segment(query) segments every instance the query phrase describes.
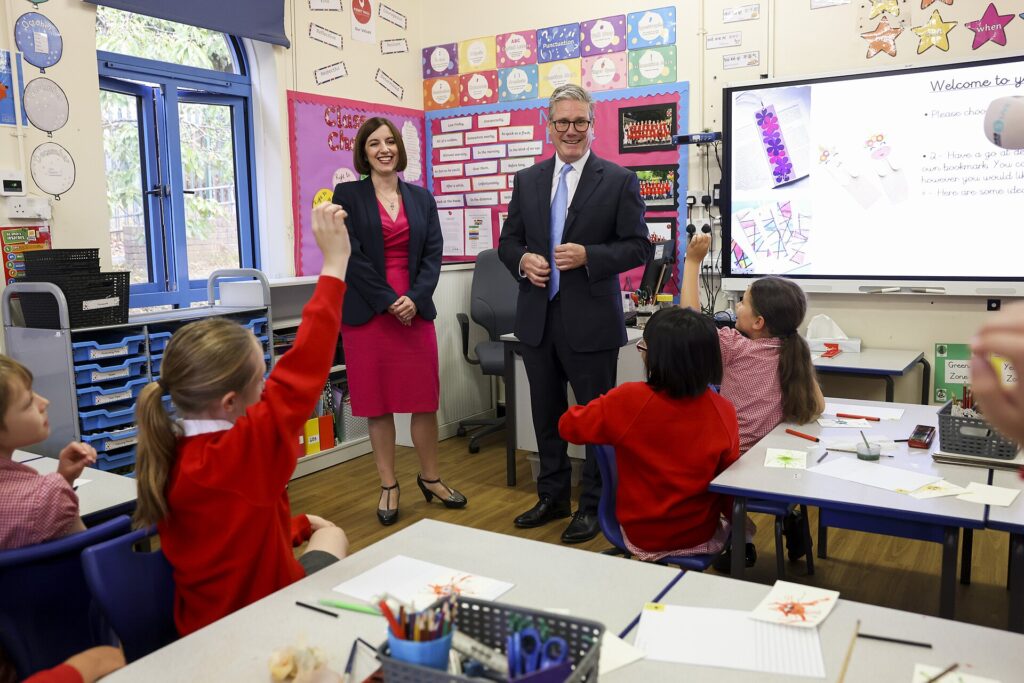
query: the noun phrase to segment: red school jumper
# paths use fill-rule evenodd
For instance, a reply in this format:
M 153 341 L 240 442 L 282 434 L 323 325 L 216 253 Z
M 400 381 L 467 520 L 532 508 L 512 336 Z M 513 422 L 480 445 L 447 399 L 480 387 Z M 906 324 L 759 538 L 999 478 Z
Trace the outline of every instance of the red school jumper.
M 303 310 L 302 320 L 293 348 L 283 355 L 268 378 L 261 399 L 227 430 L 179 438 L 176 461 L 165 489 L 169 513 L 158 525 L 162 548 L 174 571 L 176 628 L 181 635 L 189 634 L 304 577 L 304 568 L 294 559 L 292 548 L 310 537 L 310 524 L 304 514 L 292 520 L 286 487 L 297 463 L 297 441 L 320 396 L 333 359 L 339 332 L 345 283 L 335 277 L 321 276 L 312 297 Z
M 694 547 L 709 540 L 716 531 L 720 514 L 731 516 L 727 498 L 707 491 L 708 484 L 739 457 L 736 413 L 731 403 L 710 389 L 696 398 L 672 398 L 662 392 L 656 392 L 643 381 L 620 385 L 584 406 L 573 406 L 560 418 L 559 431 L 562 437 L 571 443 L 608 444 L 614 446 L 618 475 L 616 510 L 618 520 L 630 541 L 638 547 L 651 552 Z

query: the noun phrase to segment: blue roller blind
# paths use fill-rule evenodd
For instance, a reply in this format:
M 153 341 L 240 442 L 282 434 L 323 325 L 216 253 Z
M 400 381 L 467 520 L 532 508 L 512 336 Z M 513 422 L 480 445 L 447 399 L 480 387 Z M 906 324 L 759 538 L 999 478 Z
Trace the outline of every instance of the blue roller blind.
M 283 46 L 291 47 L 284 30 L 284 0 L 83 0 L 93 4 L 102 5 L 139 14 L 218 31 L 241 37 L 245 37 Z

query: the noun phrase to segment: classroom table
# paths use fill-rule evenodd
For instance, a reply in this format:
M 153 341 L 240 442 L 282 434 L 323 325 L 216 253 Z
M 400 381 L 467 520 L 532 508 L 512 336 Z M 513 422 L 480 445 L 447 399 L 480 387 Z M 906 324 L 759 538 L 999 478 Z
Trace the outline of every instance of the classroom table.
M 24 463 L 44 457 L 38 454 L 18 450 L 14 450 L 12 458 L 15 463 Z
M 948 497 L 919 500 L 907 495 L 798 469 L 768 468 L 763 466 L 767 448 L 808 449 L 807 468 L 813 468 L 823 449 L 820 445 L 784 432 L 787 427 L 828 440 L 840 438 L 851 441 L 859 438 L 859 430 L 847 428 L 822 428 L 816 422 L 806 425 L 780 424 L 712 482 L 708 490 L 734 497 L 733 521 L 745 519 L 747 498 L 765 499 L 818 506 L 824 514 L 843 518 L 845 528 L 942 543 L 943 549 L 941 576 L 940 617 L 954 617 L 957 553 L 960 529 L 981 529 L 985 522 L 985 506 Z M 939 446 L 937 438 L 930 450 L 907 449 L 907 443 L 897 443 L 898 453 L 894 458 L 883 457 L 878 464 L 939 476 L 956 485 L 964 486 L 973 481 L 988 483 L 988 470 L 962 466 L 935 463 L 929 454 Z M 829 402 L 888 409 L 903 409 L 902 419 L 878 422 L 864 432 L 870 436 L 905 440 L 917 424 L 937 425 L 937 408 L 927 406 L 841 399 L 825 399 Z M 733 538 L 732 577 L 741 578 L 744 572 L 744 534 L 735 534 Z M 855 458 L 855 454 L 830 451 L 828 458 Z
M 529 387 L 524 364 L 519 353 L 521 343 L 515 334 L 504 334 L 499 339 L 504 342 L 505 372 L 504 377 L 506 413 L 506 470 L 508 486 L 516 486 L 516 477 L 515 453 L 521 444 L 524 448 L 536 448 L 536 438 L 533 428 Z M 620 349 L 617 365 L 616 384 L 632 381 L 644 381 L 643 361 L 635 350 L 636 343 L 642 338 L 642 329 L 626 327 L 627 342 Z M 585 457 L 582 453 L 582 447 L 578 447 L 577 457 Z M 570 443 L 569 448 L 571 455 L 575 447 Z M 573 401 L 570 388 L 570 406 Z
M 1008 582 L 1010 591 L 1009 620 L 1008 628 L 1019 633 L 1024 631 L 1024 493 L 1018 495 L 1012 504 L 1006 507 L 996 506 L 989 506 L 987 526 L 992 529 L 1010 532 L 1010 545 L 1008 571 Z M 992 470 L 992 485 L 1020 490 L 1024 488 L 1024 482 L 1017 471 Z
M 295 605 L 296 600 L 315 603 L 319 598 L 347 598 L 331 589 L 397 555 L 414 557 L 478 575 L 512 582 L 515 586 L 499 598 L 500 602 L 540 609 L 568 609 L 570 615 L 600 621 L 613 634 L 628 626 L 646 602 L 658 598 L 680 572 L 676 569 L 424 519 L 342 560 L 156 652 L 105 678 L 103 683 L 123 681 L 269 681 L 267 660 L 273 650 L 300 643 L 324 649 L 330 666 L 340 673 L 356 636 L 376 646 L 387 638 L 383 617 L 345 611 L 336 619 Z
M 85 524 L 90 526 L 122 514 L 129 514 L 134 510 L 137 497 L 137 485 L 134 479 L 92 468 L 87 468 L 82 472 L 79 481 L 88 479 L 88 483 L 78 485 L 76 490 L 79 500 L 80 514 Z M 58 460 L 50 457 L 42 457 L 25 462 L 27 466 L 31 467 L 41 474 L 48 474 L 57 471 Z
M 914 365 L 919 363 L 923 365 L 921 395 L 921 405 L 928 405 L 930 401 L 929 391 L 931 370 L 929 362 L 921 351 L 892 349 L 864 349 L 859 352 L 843 352 L 833 358 L 823 358 L 814 353 L 813 365 L 818 372 L 846 376 L 858 376 L 877 377 L 883 379 L 886 385 L 885 392 L 886 402 L 894 402 L 894 377 L 902 376 L 911 370 Z
M 860 632 L 932 644 L 932 649 L 858 638 L 854 647 L 845 679 L 848 683 L 864 681 L 910 681 L 916 662 L 944 668 L 953 663 L 959 663 L 960 671 L 1007 682 L 1019 680 L 1024 667 L 1024 636 L 994 629 L 845 600 L 841 598 L 819 629 L 827 681 L 837 681 L 857 620 L 861 621 Z M 658 601 L 662 604 L 751 611 L 769 593 L 770 587 L 707 574 L 688 572 Z M 687 681 L 773 683 L 787 681 L 821 680 L 750 671 L 655 661 L 645 659 L 601 677 L 601 681 Z M 636 634 L 635 630 L 627 639 L 632 643 Z

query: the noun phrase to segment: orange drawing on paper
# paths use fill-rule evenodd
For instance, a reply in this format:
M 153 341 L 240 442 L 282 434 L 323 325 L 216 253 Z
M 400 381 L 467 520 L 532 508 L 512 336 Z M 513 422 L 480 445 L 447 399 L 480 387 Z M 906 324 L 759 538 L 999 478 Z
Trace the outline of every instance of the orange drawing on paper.
M 790 599 L 784 601 L 772 603 L 772 607 L 788 620 L 806 622 L 808 616 L 815 617 L 820 611 L 816 609 L 807 609 L 817 604 L 832 601 L 827 597 L 816 600 L 803 602 Z
M 451 595 L 460 595 L 466 592 L 471 592 L 466 584 L 475 577 L 472 575 L 466 574 L 458 577 L 453 576 L 451 580 L 445 583 L 428 584 L 429 591 L 436 597 L 443 597 Z

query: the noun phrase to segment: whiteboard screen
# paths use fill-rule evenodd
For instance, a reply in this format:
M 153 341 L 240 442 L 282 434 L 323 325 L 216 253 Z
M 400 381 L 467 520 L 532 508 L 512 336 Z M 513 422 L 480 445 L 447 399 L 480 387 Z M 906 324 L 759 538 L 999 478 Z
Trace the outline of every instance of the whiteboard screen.
M 1024 151 L 999 149 L 985 137 L 983 122 L 989 102 L 1001 96 L 1024 95 L 1024 62 L 1021 58 L 725 88 L 722 201 L 723 232 L 722 275 L 734 281 L 774 273 L 808 281 L 892 281 L 949 283 L 957 293 L 973 293 L 967 283 L 1001 283 L 1001 292 L 1020 291 L 1024 280 Z

